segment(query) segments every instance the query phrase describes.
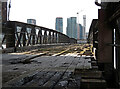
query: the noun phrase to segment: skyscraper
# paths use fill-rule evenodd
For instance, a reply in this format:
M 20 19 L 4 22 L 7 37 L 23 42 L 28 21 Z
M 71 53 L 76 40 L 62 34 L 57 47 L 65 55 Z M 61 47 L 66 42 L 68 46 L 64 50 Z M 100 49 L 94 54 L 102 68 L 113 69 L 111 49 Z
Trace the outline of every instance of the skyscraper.
M 83 39 L 86 39 L 86 15 L 83 15 Z
M 27 19 L 27 23 L 30 24 L 36 25 L 36 20 L 34 19 Z
M 67 31 L 66 29 L 67 33 L 66 31 L 67 35 L 71 38 L 73 38 L 77 39 L 77 22 L 75 21 L 77 21 L 76 17 L 71 17 L 67 19 Z
M 80 27 L 78 23 L 77 24 L 77 39 L 80 39 Z
M 83 28 L 81 24 L 79 24 L 80 35 L 79 33 L 80 37 L 79 35 L 80 38 L 78 39 L 83 39 Z
M 63 33 L 63 18 L 61 17 L 57 17 L 56 19 L 55 28 L 57 31 Z

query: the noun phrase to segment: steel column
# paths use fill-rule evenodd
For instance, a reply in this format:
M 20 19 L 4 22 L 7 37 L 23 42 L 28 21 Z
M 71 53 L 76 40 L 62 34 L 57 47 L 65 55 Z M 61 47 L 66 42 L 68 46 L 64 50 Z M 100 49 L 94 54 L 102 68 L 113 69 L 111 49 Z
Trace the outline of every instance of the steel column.
M 48 42 L 49 43 L 51 44 L 51 31 L 49 31 Z
M 22 28 L 24 33 L 23 34 L 23 46 L 26 46 L 26 27 L 25 24 Z
M 114 61 L 113 63 L 114 59 L 114 51 L 112 46 L 109 45 L 114 43 L 113 40 L 114 42 L 113 37 L 114 37 L 113 33 L 114 35 L 114 31 L 113 29 L 109 23 L 106 23 L 107 14 L 109 14 L 105 12 L 107 11 L 103 9 L 99 9 L 98 20 L 98 61 L 99 67 L 102 67 L 99 69 L 103 69 L 104 73 L 103 75 L 107 83 L 107 87 L 113 87 L 115 85 L 114 82 L 115 84 L 114 79 Z
M 42 31 L 43 30 L 39 29 L 38 36 L 38 43 L 41 44 L 42 44 Z
M 56 42 L 57 43 L 58 43 L 57 38 L 58 40 L 57 32 L 56 32 L 55 36 L 56 40 L 55 38 Z
M 15 30 L 16 26 L 15 23 L 9 22 L 8 23 L 8 28 L 11 28 L 7 30 L 6 31 L 6 48 L 13 47 L 15 47 Z
M 98 22 L 98 44 L 99 42 L 98 47 L 98 62 L 101 63 L 112 63 L 113 61 L 113 51 L 112 46 L 110 46 L 108 45 L 113 43 L 113 30 L 108 23 L 105 23 L 106 17 L 107 16 L 105 10 L 101 9 L 99 9 L 99 12 L 98 19 L 99 17 Z
M 116 77 L 117 81 L 117 82 L 119 85 L 120 88 L 120 18 L 118 18 L 117 21 L 117 27 L 115 31 L 115 36 L 116 50 L 116 65 L 117 75 L 117 79 Z
M 47 44 L 47 31 L 46 30 L 44 31 L 43 42 L 45 44 Z
M 36 32 L 35 31 L 35 27 L 32 27 L 32 45 L 35 45 L 35 38 Z
M 54 43 L 54 37 L 55 39 L 54 33 L 53 31 L 52 38 L 52 43 Z
M 2 2 L 2 21 L 4 25 L 7 21 L 7 2 Z

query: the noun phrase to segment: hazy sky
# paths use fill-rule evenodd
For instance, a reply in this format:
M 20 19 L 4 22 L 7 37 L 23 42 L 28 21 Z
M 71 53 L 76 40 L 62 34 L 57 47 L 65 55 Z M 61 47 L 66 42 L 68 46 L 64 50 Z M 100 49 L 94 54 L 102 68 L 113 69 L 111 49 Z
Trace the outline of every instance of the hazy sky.
M 27 22 L 27 19 L 36 19 L 37 25 L 53 29 L 55 29 L 55 21 L 56 17 L 63 17 L 63 32 L 66 33 L 67 19 L 67 18 L 72 17 L 77 17 L 77 12 L 79 12 L 79 21 L 82 25 L 83 23 L 83 15 L 86 15 L 86 23 L 87 27 L 86 29 L 88 33 L 89 29 L 92 19 L 97 19 L 98 17 L 98 9 L 99 7 L 94 4 L 95 0 L 11 0 L 10 18 L 10 20 L 15 21 Z

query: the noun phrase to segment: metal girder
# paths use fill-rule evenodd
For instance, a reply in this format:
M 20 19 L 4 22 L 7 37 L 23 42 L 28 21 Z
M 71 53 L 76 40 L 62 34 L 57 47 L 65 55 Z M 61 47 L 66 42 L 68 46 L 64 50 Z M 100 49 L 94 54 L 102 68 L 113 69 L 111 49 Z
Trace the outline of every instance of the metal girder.
M 98 22 L 98 32 L 99 30 L 98 35 L 98 62 L 101 63 L 112 63 L 113 61 L 113 47 L 111 46 L 109 46 L 106 44 L 113 43 L 113 36 L 114 38 L 113 34 L 113 30 L 109 24 L 104 22 L 107 22 L 105 21 L 107 16 L 106 13 L 107 12 L 103 9 L 99 9 Z

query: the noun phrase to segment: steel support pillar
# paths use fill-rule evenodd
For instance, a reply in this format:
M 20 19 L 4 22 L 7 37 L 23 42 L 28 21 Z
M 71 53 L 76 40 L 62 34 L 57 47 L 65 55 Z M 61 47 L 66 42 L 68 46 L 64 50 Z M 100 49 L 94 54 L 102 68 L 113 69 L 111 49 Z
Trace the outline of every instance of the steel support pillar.
M 5 25 L 7 21 L 7 2 L 2 2 L 2 19 L 3 25 Z
M 116 77 L 119 88 L 120 88 L 120 18 L 118 19 L 117 20 L 117 28 L 115 30 L 115 36 L 116 40 L 115 38 L 116 48 Z
M 42 44 L 42 30 L 40 28 L 38 35 L 38 43 L 41 44 Z
M 58 39 L 59 41 L 57 42 L 62 43 L 62 41 L 61 37 L 62 39 L 61 34 L 58 34 Z
M 35 45 L 35 38 L 36 32 L 35 31 L 35 27 L 32 27 L 32 45 Z
M 112 46 L 110 46 L 108 45 L 113 43 L 113 39 L 114 35 L 113 34 L 114 30 L 110 27 L 111 25 L 107 23 L 106 24 L 106 20 L 107 14 L 106 16 L 106 11 L 102 9 L 99 9 L 98 22 L 98 62 L 101 63 L 112 63 L 113 61 L 113 50 Z
M 23 46 L 26 46 L 26 28 L 25 24 L 22 28 L 23 32 Z
M 54 35 L 54 31 L 52 34 L 52 43 L 54 43 L 55 36 Z
M 51 44 L 51 31 L 49 31 L 48 38 L 48 43 Z
M 6 27 L 9 27 L 5 29 L 7 29 L 6 32 L 6 48 L 15 47 L 15 30 L 16 28 L 15 23 L 10 22 L 6 25 L 9 25 Z
M 47 31 L 45 30 L 44 32 L 43 43 L 46 44 L 47 44 Z
M 55 33 L 55 43 L 57 43 L 57 33 Z
M 114 34 L 113 36 L 114 31 L 109 23 L 106 23 L 107 14 L 105 10 L 103 9 L 99 9 L 98 20 L 98 60 L 99 68 L 102 69 L 103 69 L 104 73 L 104 75 L 103 73 L 105 79 L 107 82 L 108 87 L 114 87 L 114 58 L 113 54 L 114 56 L 114 51 L 112 46 L 109 45 L 115 43 L 113 42 L 114 40 L 113 41 Z

